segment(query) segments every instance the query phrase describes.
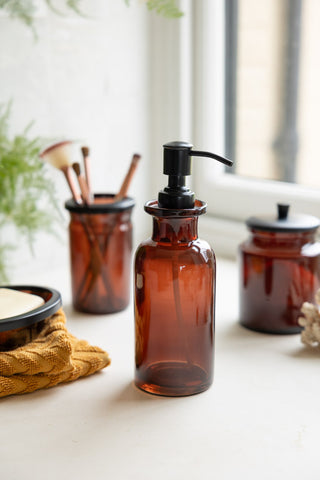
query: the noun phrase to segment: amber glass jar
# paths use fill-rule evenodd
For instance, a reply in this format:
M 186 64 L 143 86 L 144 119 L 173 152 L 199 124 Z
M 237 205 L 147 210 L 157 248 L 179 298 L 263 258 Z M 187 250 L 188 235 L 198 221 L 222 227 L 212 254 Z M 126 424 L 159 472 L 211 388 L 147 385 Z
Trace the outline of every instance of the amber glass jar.
M 301 305 L 306 301 L 313 303 L 315 294 L 320 285 L 320 244 L 316 240 L 315 235 L 320 222 L 317 218 L 305 215 L 288 216 L 289 205 L 278 205 L 278 218 L 249 218 L 246 223 L 251 236 L 239 246 L 240 288 L 240 323 L 247 328 L 257 331 L 268 333 L 283 334 L 298 333 L 302 330 L 298 323 L 298 318 L 301 314 Z
M 89 205 L 77 205 L 73 200 L 69 200 L 65 206 L 69 210 L 71 217 L 69 229 L 72 293 L 74 308 L 79 311 L 97 314 L 111 313 L 123 310 L 127 307 L 130 297 L 130 280 L 132 244 L 132 230 L 131 215 L 134 204 L 133 198 L 126 198 L 117 202 L 112 202 L 112 195 L 95 195 L 94 203 Z
M 208 243 L 198 238 L 198 216 L 205 212 L 206 204 L 197 200 L 194 208 L 177 210 L 160 208 L 155 200 L 145 205 L 146 212 L 153 216 L 153 236 L 139 245 L 135 259 L 135 322 L 136 344 L 136 363 L 135 382 L 138 387 L 150 393 L 169 396 L 191 395 L 205 390 L 211 385 L 213 377 L 214 317 L 215 257 Z

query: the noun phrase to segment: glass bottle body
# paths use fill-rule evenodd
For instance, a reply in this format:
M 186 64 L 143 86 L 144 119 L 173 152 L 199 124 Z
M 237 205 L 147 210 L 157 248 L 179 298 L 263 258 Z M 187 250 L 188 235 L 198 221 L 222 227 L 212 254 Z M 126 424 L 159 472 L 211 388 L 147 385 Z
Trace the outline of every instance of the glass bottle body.
M 301 328 L 298 323 L 298 319 L 301 314 L 301 305 L 306 301 L 313 303 L 315 294 L 320 285 L 319 279 L 320 265 L 320 244 L 315 241 L 315 232 L 273 232 L 261 231 L 252 229 L 251 237 L 240 245 L 239 249 L 240 277 L 240 323 L 250 329 L 267 333 L 287 334 L 300 332 Z
M 104 213 L 88 213 L 70 212 L 71 218 L 69 229 L 72 293 L 74 308 L 79 311 L 97 314 L 111 313 L 123 310 L 127 307 L 130 299 L 130 278 L 132 243 L 132 230 L 131 215 L 132 207 L 126 210 Z
M 191 395 L 206 390 L 211 385 L 213 378 L 214 318 L 215 257 L 213 251 L 207 243 L 197 238 L 198 209 L 188 210 L 193 214 L 185 217 L 161 217 L 162 212 L 151 206 L 147 212 L 153 215 L 153 236 L 138 246 L 135 261 L 135 323 L 136 345 L 136 363 L 135 382 L 138 387 L 150 393 L 169 396 Z

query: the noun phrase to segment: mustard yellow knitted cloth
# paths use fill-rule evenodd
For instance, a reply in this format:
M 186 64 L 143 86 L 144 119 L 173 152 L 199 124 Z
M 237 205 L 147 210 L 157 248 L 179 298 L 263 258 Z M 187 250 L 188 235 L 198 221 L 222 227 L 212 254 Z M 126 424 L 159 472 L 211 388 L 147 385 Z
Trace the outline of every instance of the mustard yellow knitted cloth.
M 79 340 L 69 333 L 65 324 L 66 320 L 64 312 L 61 308 L 59 311 L 47 319 L 43 328 L 36 339 L 20 347 L 10 351 L 0 352 L 0 397 L 16 394 L 21 394 L 34 391 L 43 388 L 48 388 L 58 384 L 73 381 L 80 377 L 90 375 L 110 364 L 110 356 L 100 348 L 89 345 L 87 341 Z

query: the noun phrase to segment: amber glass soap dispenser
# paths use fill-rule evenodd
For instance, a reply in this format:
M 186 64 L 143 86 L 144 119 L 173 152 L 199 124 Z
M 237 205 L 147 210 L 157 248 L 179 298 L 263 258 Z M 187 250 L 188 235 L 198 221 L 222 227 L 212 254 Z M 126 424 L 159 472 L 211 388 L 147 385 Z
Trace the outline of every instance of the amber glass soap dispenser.
M 194 193 L 185 185 L 185 177 L 191 174 L 191 157 L 196 156 L 210 157 L 230 166 L 232 162 L 212 153 L 192 150 L 192 145 L 184 142 L 172 142 L 164 145 L 164 162 L 163 173 L 169 176 L 168 186 L 159 192 L 158 199 L 146 203 L 145 211 L 153 216 L 153 228 L 152 237 L 141 243 L 137 250 L 135 260 L 135 318 L 136 360 L 135 384 L 141 389 L 150 393 L 168 396 L 181 396 L 199 393 L 209 388 L 213 379 L 214 315 L 215 297 L 215 255 L 208 243 L 198 238 L 198 217 L 206 212 L 206 203 L 195 199 Z

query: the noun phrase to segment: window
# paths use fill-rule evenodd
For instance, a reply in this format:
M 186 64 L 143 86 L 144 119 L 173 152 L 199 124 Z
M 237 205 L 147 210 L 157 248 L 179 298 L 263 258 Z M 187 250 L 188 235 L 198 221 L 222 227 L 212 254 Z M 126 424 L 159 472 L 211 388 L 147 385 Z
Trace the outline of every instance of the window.
M 319 187 L 319 178 L 312 173 L 317 167 L 317 120 L 320 98 L 318 86 L 320 78 L 320 70 L 316 61 L 318 40 L 318 25 L 314 18 L 320 18 L 320 3 L 313 0 L 270 0 L 261 5 L 253 0 L 227 0 L 225 4 L 225 78 L 226 92 L 225 96 L 226 124 L 225 146 L 227 154 L 236 159 L 235 172 L 242 176 L 279 180 Z
M 244 220 L 249 216 L 274 212 L 276 202 L 290 203 L 293 210 L 318 215 L 320 211 L 320 162 L 317 150 L 317 118 L 320 107 L 320 68 L 317 63 L 319 0 L 271 0 L 262 3 L 255 0 L 181 0 L 181 7 L 185 12 L 185 18 L 178 24 L 162 24 L 153 30 L 153 39 L 157 49 L 155 57 L 157 89 L 152 93 L 159 95 L 154 112 L 158 121 L 153 144 L 178 138 L 191 141 L 196 148 L 228 155 L 236 162 L 232 171 L 228 172 L 220 165 L 205 159 L 193 159 L 194 191 L 208 202 L 208 215 L 200 221 L 206 231 L 201 236 L 212 236 L 212 243 L 221 253 L 234 254 L 237 244 L 246 234 Z
M 247 216 L 273 212 L 277 201 L 291 203 L 294 210 L 319 215 L 320 193 L 314 186 L 319 185 L 317 153 L 317 115 L 320 104 L 318 91 L 319 67 L 310 58 L 316 58 L 317 42 L 312 43 L 318 29 L 313 18 L 319 10 L 319 4 L 313 0 L 300 1 L 295 0 L 269 1 L 262 4 L 249 0 L 228 0 L 224 2 L 200 2 L 199 7 L 202 24 L 195 28 L 195 38 L 203 36 L 205 30 L 210 27 L 208 20 L 218 15 L 225 26 L 224 34 L 214 40 L 224 51 L 224 65 L 214 52 L 215 47 L 211 45 L 211 50 L 206 58 L 216 59 L 211 62 L 203 62 L 204 68 L 200 75 L 200 79 L 208 76 L 213 78 L 220 69 L 224 72 L 224 84 L 216 94 L 218 98 L 223 97 L 225 102 L 221 116 L 224 120 L 224 151 L 235 160 L 233 174 L 227 173 L 220 168 L 211 169 L 207 162 L 197 180 L 196 189 L 202 188 L 209 203 L 209 212 L 216 217 L 243 222 Z M 210 128 L 216 124 L 209 109 L 219 102 L 209 104 L 205 102 L 196 123 L 204 127 L 202 142 L 210 149 L 215 148 L 215 139 Z M 234 224 L 216 221 L 217 228 L 221 233 L 222 243 L 227 241 L 226 254 L 230 243 L 233 250 L 243 233 L 243 228 Z M 224 238 L 224 229 L 228 237 L 234 235 L 234 242 Z M 203 90 L 201 96 L 206 97 L 204 86 L 197 86 Z

